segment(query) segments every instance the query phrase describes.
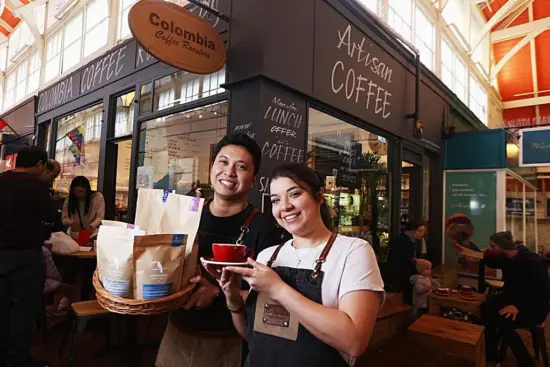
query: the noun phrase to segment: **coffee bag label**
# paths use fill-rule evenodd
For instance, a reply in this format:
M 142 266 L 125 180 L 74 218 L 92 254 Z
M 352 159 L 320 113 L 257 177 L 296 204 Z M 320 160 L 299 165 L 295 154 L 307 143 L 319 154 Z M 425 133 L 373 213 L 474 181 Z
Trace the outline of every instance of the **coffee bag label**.
M 196 212 L 199 210 L 200 202 L 200 198 L 194 197 L 190 199 L 188 211 Z
M 168 190 L 163 190 L 163 195 L 162 199 L 163 203 L 166 203 L 167 199 L 169 195 L 170 194 L 174 191 L 172 190 L 166 189 Z

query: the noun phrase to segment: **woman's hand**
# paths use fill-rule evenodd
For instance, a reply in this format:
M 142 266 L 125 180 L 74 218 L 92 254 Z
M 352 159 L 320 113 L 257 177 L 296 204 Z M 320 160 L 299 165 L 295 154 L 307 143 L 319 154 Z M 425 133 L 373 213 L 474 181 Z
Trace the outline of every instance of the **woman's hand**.
M 79 224 L 75 222 L 76 223 L 73 223 L 70 227 L 71 231 L 77 233 L 81 231 L 82 231 L 82 229 L 80 225 L 81 224 Z
M 203 263 L 204 267 L 208 272 L 218 283 L 229 305 L 237 307 L 242 303 L 242 298 L 240 292 L 241 277 L 237 274 L 227 271 L 224 267 L 207 264 Z
M 273 269 L 250 258 L 247 259 L 248 263 L 254 268 L 232 267 L 228 267 L 223 270 L 238 274 L 249 284 L 254 291 L 265 294 L 272 299 L 277 300 L 282 290 L 286 285 L 284 282 Z

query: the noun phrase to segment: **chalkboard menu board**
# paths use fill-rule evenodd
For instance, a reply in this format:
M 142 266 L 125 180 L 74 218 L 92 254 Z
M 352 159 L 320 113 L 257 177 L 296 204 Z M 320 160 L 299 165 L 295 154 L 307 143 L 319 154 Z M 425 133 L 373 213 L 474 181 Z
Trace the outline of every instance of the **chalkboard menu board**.
M 298 163 L 305 164 L 307 141 L 307 104 L 304 99 L 272 84 L 264 83 L 261 104 L 261 115 L 257 129 L 258 133 L 256 139 L 262 150 L 262 163 L 260 171 L 258 189 L 261 195 L 262 211 L 270 210 L 269 191 L 269 184 L 268 179 L 273 169 L 282 164 L 289 163 Z

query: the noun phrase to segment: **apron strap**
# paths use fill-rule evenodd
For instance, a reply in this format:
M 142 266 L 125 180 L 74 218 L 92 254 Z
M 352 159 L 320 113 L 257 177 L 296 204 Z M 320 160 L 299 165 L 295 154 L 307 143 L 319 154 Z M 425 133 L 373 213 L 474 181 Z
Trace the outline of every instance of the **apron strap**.
M 277 247 L 272 255 L 270 259 L 267 263 L 266 265 L 271 268 L 279 253 L 284 244 L 284 243 L 277 246 Z
M 321 271 L 322 264 L 326 261 L 326 258 L 334 243 L 337 236 L 336 234 L 332 233 L 332 234 L 326 245 L 321 253 L 319 257 L 315 262 L 315 267 L 312 276 L 314 279 L 318 277 Z
M 242 244 L 244 237 L 249 231 L 249 227 L 254 218 L 260 211 L 258 208 L 253 208 L 253 209 L 240 229 L 241 233 L 238 239 L 237 238 L 236 244 Z

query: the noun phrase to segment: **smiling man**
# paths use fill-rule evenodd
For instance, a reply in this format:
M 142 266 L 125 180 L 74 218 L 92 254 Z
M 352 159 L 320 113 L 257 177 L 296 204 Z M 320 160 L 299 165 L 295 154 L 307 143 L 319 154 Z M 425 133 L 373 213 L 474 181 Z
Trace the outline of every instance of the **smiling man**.
M 239 240 L 256 254 L 266 248 L 280 243 L 282 230 L 277 228 L 272 218 L 263 215 L 252 205 L 248 203 L 248 192 L 254 186 L 261 161 L 261 149 L 255 141 L 243 133 L 236 133 L 225 136 L 216 146 L 214 152 L 214 161 L 211 169 L 210 182 L 214 191 L 214 198 L 205 205 L 202 214 L 198 233 L 199 249 L 199 257 L 212 258 L 212 243 L 237 243 Z M 226 305 L 226 301 L 216 281 L 205 277 L 196 277 L 190 281 L 198 284 L 198 288 L 184 308 L 172 314 L 160 347 L 156 363 L 157 367 L 185 366 L 190 367 L 219 367 L 241 367 L 242 340 L 234 328 L 231 315 Z

